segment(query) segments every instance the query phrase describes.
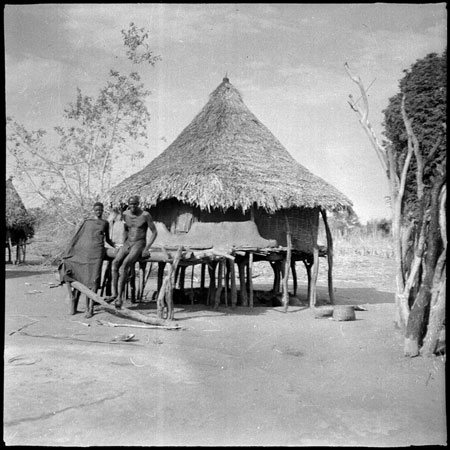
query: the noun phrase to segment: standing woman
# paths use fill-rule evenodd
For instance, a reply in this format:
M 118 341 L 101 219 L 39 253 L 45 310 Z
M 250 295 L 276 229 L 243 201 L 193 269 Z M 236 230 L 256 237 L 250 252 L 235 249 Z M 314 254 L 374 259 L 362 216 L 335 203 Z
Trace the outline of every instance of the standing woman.
M 109 237 L 109 225 L 108 221 L 103 219 L 104 205 L 97 201 L 93 206 L 93 215 L 82 223 L 62 257 L 62 261 L 58 269 L 62 283 L 66 283 L 71 301 L 71 315 L 76 314 L 80 292 L 73 289 L 71 285 L 71 281 L 78 281 L 96 293 L 100 287 L 101 274 L 103 262 L 106 250 L 105 243 L 115 248 L 115 245 Z M 85 317 L 89 318 L 93 316 L 94 302 L 86 296 L 86 310 Z

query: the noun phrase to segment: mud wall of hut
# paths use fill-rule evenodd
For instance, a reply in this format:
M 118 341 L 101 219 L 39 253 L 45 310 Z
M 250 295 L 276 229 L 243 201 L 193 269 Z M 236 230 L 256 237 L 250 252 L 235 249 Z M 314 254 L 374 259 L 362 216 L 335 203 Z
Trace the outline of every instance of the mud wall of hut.
M 255 211 L 255 222 L 262 237 L 268 239 L 275 239 L 280 246 L 287 246 L 286 232 L 287 230 L 286 217 L 288 221 L 291 233 L 292 245 L 295 249 L 306 252 L 311 253 L 314 247 L 317 243 L 319 223 L 319 210 L 316 208 L 291 208 L 277 211 L 273 214 L 268 214 L 266 211 L 259 209 Z
M 293 248 L 305 252 L 312 253 L 313 247 L 317 244 L 319 225 L 319 208 L 292 208 L 277 211 L 273 214 L 269 214 L 263 209 L 255 209 L 253 217 L 262 238 L 276 240 L 278 245 L 287 246 L 286 231 L 286 216 L 289 223 Z M 176 199 L 169 199 L 161 202 L 150 209 L 153 219 L 164 224 L 170 232 L 176 234 L 187 233 L 194 222 L 239 222 L 252 220 L 252 215 L 249 210 L 244 214 L 239 210 L 230 208 L 226 211 L 216 210 L 206 211 L 184 204 Z
M 187 233 L 194 222 L 211 222 L 215 223 L 226 222 L 241 222 L 251 220 L 251 214 L 249 211 L 244 214 L 239 210 L 231 208 L 225 211 L 217 209 L 213 209 L 209 211 L 201 210 L 200 208 L 187 205 L 174 199 L 165 200 L 152 207 L 149 211 L 155 221 L 164 223 L 168 230 L 172 233 L 176 234 Z
M 273 214 L 268 214 L 266 211 L 258 209 L 255 213 L 255 222 L 262 237 L 268 239 L 276 239 L 278 244 L 284 247 L 287 245 L 286 232 L 287 230 L 286 217 L 288 221 L 291 233 L 292 243 L 292 247 L 298 250 L 311 253 L 316 244 L 319 230 L 319 210 L 316 208 L 291 208 L 277 211 Z
M 149 211 L 152 216 L 153 220 L 164 223 L 164 224 L 171 233 L 178 234 L 186 233 L 190 230 L 192 223 L 198 220 L 197 217 L 198 213 L 196 209 L 175 199 L 161 201 L 161 202 L 149 209 Z

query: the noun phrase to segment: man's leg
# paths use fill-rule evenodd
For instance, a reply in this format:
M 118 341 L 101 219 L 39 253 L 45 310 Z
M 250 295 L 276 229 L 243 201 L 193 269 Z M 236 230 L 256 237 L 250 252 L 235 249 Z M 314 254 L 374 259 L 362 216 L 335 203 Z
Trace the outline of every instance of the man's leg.
M 143 251 L 146 245 L 145 241 L 141 242 L 137 242 L 131 247 L 128 255 L 124 260 L 120 268 L 119 274 L 121 275 L 119 277 L 117 297 L 115 301 L 115 305 L 118 309 L 122 306 L 122 295 L 124 291 L 129 270 L 130 266 L 132 268 L 142 255 L 142 251 Z
M 115 305 L 117 308 L 121 308 L 123 302 L 123 298 L 128 272 L 128 262 L 129 256 L 126 257 L 124 261 L 120 268 L 119 273 L 118 285 L 118 289 L 115 301 Z
M 87 296 L 85 296 L 86 298 L 86 307 L 85 316 L 86 318 L 90 318 L 93 316 L 94 312 L 94 301 Z
M 127 257 L 129 249 L 128 246 L 124 246 L 119 249 L 117 254 L 113 260 L 111 266 L 112 266 L 111 273 L 111 297 L 108 298 L 107 301 L 110 302 L 114 300 L 118 297 L 118 289 L 119 273 L 119 269 L 123 263 L 124 259 Z
M 76 314 L 77 310 L 78 303 L 80 295 L 79 291 L 74 289 L 71 287 L 71 283 L 67 282 L 66 281 L 66 286 L 68 290 L 69 295 L 70 307 L 70 314 L 72 315 Z

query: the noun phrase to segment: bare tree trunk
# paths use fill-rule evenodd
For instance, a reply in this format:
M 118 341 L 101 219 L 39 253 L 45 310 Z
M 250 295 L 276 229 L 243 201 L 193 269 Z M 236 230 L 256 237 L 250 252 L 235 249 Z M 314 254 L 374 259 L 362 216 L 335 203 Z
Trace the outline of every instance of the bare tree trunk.
M 423 334 L 424 326 L 426 322 L 426 310 L 429 305 L 431 298 L 431 290 L 433 286 L 434 275 L 439 253 L 440 236 L 439 231 L 439 196 L 441 188 L 445 180 L 441 177 L 434 184 L 431 190 L 429 207 L 430 213 L 429 227 L 427 239 L 427 249 L 425 259 L 426 270 L 417 296 L 412 307 L 408 322 L 405 336 L 404 351 L 405 356 L 418 356 Z M 426 230 L 421 230 L 422 234 Z
M 367 94 L 360 78 L 353 74 L 346 63 L 345 67 L 351 79 L 359 86 L 363 105 L 359 105 L 350 95 L 350 107 L 359 115 L 361 125 L 368 136 L 386 173 L 389 184 L 393 214 L 392 221 L 392 230 L 396 270 L 396 302 L 395 323 L 405 334 L 404 353 L 408 356 L 418 356 L 422 337 L 428 320 L 427 313 L 432 293 L 435 297 L 433 302 L 436 306 L 430 326 L 427 346 L 423 352 L 430 352 L 436 340 L 442 313 L 442 298 L 445 305 L 445 292 L 442 288 L 442 276 L 434 272 L 445 264 L 446 252 L 441 255 L 440 264 L 436 268 L 440 247 L 440 242 L 444 240 L 444 249 L 446 249 L 446 238 L 439 239 L 439 226 L 445 229 L 445 221 L 439 215 L 439 201 L 441 202 L 441 210 L 445 208 L 444 196 L 439 197 L 440 190 L 445 180 L 445 173 L 441 173 L 439 178 L 434 184 L 429 194 L 430 202 L 429 219 L 425 205 L 424 164 L 418 139 L 414 133 L 411 122 L 406 113 L 404 95 L 401 104 L 401 112 L 407 135 L 407 153 L 400 173 L 396 166 L 396 162 L 390 146 L 383 146 L 378 142 L 368 119 L 369 112 Z M 415 187 L 422 214 L 418 221 L 418 229 L 414 236 L 414 256 L 412 260 L 407 255 L 405 244 L 409 245 L 409 238 L 413 230 L 412 226 L 402 228 L 402 224 L 406 178 L 413 155 L 417 162 Z M 428 156 L 429 160 L 440 144 L 442 136 L 438 136 L 435 145 Z M 410 297 L 416 298 L 410 311 Z
M 405 283 L 402 266 L 401 227 L 403 197 L 406 183 L 406 177 L 411 159 L 416 149 L 412 140 L 408 134 L 408 150 L 400 176 L 397 174 L 396 167 L 392 150 L 389 146 L 385 148 L 378 140 L 368 119 L 369 111 L 369 107 L 366 88 L 363 85 L 362 80 L 351 72 L 349 66 L 345 63 L 345 67 L 351 79 L 358 85 L 363 103 L 361 107 L 350 94 L 350 107 L 359 115 L 361 125 L 368 136 L 384 170 L 389 184 L 390 193 L 392 208 L 392 231 L 394 251 L 394 256 L 396 264 L 396 290 L 395 301 L 396 305 L 395 316 L 395 323 L 397 327 L 404 331 L 408 320 L 409 312 L 408 296 L 404 291 Z M 404 121 L 407 121 L 403 97 L 402 102 L 402 114 Z M 409 123 L 404 125 L 410 130 Z
M 432 356 L 436 350 L 438 342 L 439 334 L 445 321 L 446 307 L 446 249 L 444 249 L 438 261 L 434 276 L 432 294 L 430 305 L 430 312 L 428 326 L 426 335 L 424 339 L 423 345 L 420 351 L 421 355 L 426 356 Z

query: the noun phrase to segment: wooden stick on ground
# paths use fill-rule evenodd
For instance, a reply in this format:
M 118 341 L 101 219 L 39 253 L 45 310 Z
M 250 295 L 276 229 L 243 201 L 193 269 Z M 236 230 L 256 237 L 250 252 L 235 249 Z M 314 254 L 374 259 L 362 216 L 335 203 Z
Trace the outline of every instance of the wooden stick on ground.
M 155 329 L 159 328 L 172 329 L 180 329 L 180 328 L 177 324 L 164 326 L 162 325 L 144 325 L 132 324 L 114 323 L 106 321 L 102 321 L 98 320 L 96 321 L 101 325 L 106 325 L 112 327 L 129 327 L 136 328 Z
M 149 317 L 149 316 L 133 311 L 123 307 L 120 309 L 118 309 L 114 306 L 110 305 L 100 296 L 92 291 L 81 283 L 76 281 L 73 281 L 71 286 L 87 296 L 94 301 L 102 305 L 104 310 L 115 315 L 133 320 L 139 321 L 145 323 L 152 325 L 169 326 L 173 327 L 174 323 L 162 319 Z

